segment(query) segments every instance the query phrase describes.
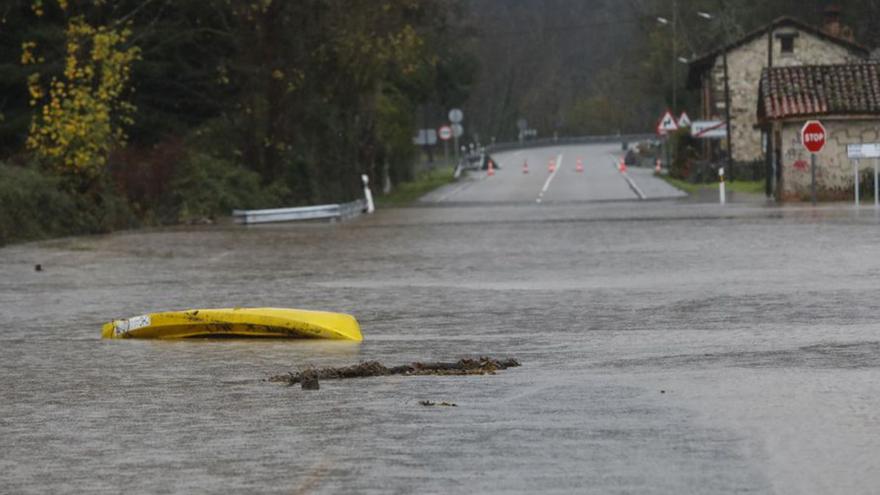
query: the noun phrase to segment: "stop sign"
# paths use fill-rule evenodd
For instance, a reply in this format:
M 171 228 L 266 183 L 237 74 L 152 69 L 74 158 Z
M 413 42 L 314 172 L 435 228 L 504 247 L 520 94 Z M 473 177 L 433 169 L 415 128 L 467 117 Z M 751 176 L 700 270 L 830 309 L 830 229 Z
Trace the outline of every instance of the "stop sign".
M 824 148 L 826 141 L 826 131 L 823 125 L 817 120 L 807 121 L 801 130 L 801 141 L 806 150 L 814 154 L 819 152 Z

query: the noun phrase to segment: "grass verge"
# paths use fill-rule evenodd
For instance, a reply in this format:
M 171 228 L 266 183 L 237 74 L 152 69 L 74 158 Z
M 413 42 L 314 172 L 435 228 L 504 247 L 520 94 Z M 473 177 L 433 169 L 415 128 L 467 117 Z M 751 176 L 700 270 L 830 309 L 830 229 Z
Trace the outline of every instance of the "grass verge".
M 437 188 L 453 181 L 453 176 L 454 168 L 450 166 L 433 169 L 423 172 L 413 181 L 397 185 L 389 194 L 376 197 L 377 206 L 404 206 L 412 203 L 425 194 Z
M 732 192 L 754 194 L 763 194 L 765 186 L 764 180 L 748 181 L 738 180 L 733 182 L 726 182 L 726 192 Z M 706 184 L 694 184 L 689 182 L 663 175 L 662 178 L 671 185 L 688 193 L 693 194 L 702 191 L 718 191 L 718 183 Z

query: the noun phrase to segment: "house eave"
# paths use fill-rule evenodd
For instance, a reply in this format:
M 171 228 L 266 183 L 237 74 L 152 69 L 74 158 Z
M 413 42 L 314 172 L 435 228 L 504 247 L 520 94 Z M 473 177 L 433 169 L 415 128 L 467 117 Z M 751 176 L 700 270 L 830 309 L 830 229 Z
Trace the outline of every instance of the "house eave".
M 866 60 L 870 55 L 870 50 L 860 43 L 826 33 L 819 28 L 793 17 L 781 17 L 750 32 L 733 41 L 699 56 L 690 62 L 687 80 L 687 89 L 693 89 L 698 88 L 702 74 L 713 67 L 718 56 L 722 55 L 725 51 L 730 52 L 759 37 L 770 31 L 783 27 L 793 27 L 828 41 L 835 43 L 860 54 Z

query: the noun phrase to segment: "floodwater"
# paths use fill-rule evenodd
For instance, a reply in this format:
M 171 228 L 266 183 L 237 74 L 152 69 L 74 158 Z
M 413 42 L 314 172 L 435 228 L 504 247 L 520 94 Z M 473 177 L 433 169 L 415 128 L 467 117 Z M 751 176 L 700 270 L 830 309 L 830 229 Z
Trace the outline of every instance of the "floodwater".
M 880 298 L 880 221 L 871 209 L 857 212 L 843 206 L 818 208 L 628 202 L 599 204 L 440 206 L 386 210 L 342 224 L 288 224 L 246 228 L 232 225 L 123 233 L 17 245 L 0 249 L 0 493 L 741 493 L 875 493 L 880 485 L 880 346 L 877 311 Z M 107 320 L 161 310 L 234 306 L 282 306 L 351 312 L 361 320 L 364 343 L 263 340 L 101 341 L 100 325 Z M 417 360 L 449 360 L 482 354 L 517 358 L 524 366 L 489 376 L 398 376 L 322 382 L 319 392 L 264 381 L 269 376 L 309 366 L 342 366 L 375 359 L 391 366 Z M 459 407 L 423 407 L 419 400 L 452 401 Z

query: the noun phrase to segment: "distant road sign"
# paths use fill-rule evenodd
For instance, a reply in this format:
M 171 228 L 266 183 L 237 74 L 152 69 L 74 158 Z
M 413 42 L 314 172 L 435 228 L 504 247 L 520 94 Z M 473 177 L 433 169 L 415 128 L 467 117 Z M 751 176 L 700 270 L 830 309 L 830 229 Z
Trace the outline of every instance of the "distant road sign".
M 451 127 L 452 131 L 455 138 L 461 137 L 463 134 L 463 127 L 460 123 L 455 123 L 451 125 Z
M 519 118 L 517 121 L 517 127 L 519 131 L 524 131 L 529 128 L 528 127 L 527 119 L 523 118 Z
M 813 154 L 818 153 L 824 148 L 826 141 L 826 130 L 819 120 L 814 120 L 806 122 L 806 123 L 801 130 L 801 141 L 805 149 Z
M 716 139 L 725 138 L 726 136 L 726 126 L 724 121 L 714 120 L 698 120 L 691 123 L 691 135 L 696 138 Z
M 450 110 L 448 115 L 450 122 L 455 123 L 460 123 L 463 119 L 463 114 L 462 109 L 454 108 Z
M 657 125 L 656 130 L 657 134 L 661 135 L 665 135 L 670 132 L 674 131 L 678 129 L 675 119 L 672 115 L 670 111 L 667 110 L 661 118 Z
M 691 127 L 692 123 L 689 117 L 686 112 L 682 112 L 678 120 L 677 124 L 679 128 L 687 128 Z
M 416 145 L 435 145 L 437 141 L 437 131 L 434 129 L 420 129 L 417 134 L 413 139 L 413 143 Z
M 439 138 L 444 141 L 447 141 L 453 137 L 453 131 L 451 127 L 447 126 L 443 126 L 439 128 L 438 133 Z
M 876 158 L 880 158 L 880 143 L 863 143 L 859 144 L 851 144 L 847 145 L 847 154 L 849 159 Z

